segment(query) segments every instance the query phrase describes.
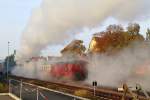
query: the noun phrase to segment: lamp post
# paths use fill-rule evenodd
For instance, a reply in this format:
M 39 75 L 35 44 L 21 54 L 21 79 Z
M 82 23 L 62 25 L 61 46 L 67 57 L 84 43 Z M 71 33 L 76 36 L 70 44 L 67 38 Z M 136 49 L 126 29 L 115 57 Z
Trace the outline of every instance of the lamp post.
M 8 52 L 7 65 L 6 73 L 7 75 L 7 79 L 8 81 L 8 77 L 9 67 L 9 46 L 10 42 L 8 40 Z

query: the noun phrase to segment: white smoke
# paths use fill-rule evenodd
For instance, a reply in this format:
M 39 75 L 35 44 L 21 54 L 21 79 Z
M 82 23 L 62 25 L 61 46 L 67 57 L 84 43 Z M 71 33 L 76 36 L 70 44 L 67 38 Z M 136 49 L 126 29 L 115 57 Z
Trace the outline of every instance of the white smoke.
M 32 57 L 32 56 L 36 56 L 40 55 L 41 51 L 47 47 L 49 45 L 53 45 L 60 44 L 67 40 L 71 38 L 76 34 L 72 34 L 75 33 L 84 27 L 93 27 L 97 25 L 107 18 L 111 16 L 116 18 L 119 19 L 128 21 L 128 20 L 132 21 L 136 18 L 140 18 L 144 16 L 148 16 L 150 11 L 149 8 L 150 1 L 148 0 L 43 0 L 43 1 L 40 7 L 36 9 L 34 9 L 28 24 L 24 31 L 22 35 L 21 45 L 16 58 L 19 60 Z
M 150 15 L 150 0 L 43 0 L 43 1 L 40 7 L 36 9 L 34 9 L 28 24 L 23 32 L 22 37 L 20 48 L 17 54 L 17 60 L 22 60 L 27 59 L 31 57 L 40 55 L 41 51 L 50 45 L 55 45 L 64 43 L 64 41 L 70 39 L 74 36 L 76 32 L 80 31 L 84 27 L 88 27 L 92 28 L 96 26 L 109 17 L 113 17 L 120 20 L 129 21 L 135 21 L 138 19 L 143 19 Z M 150 59 L 150 49 L 143 49 L 138 47 L 135 49 L 125 49 L 120 55 L 114 56 L 109 56 L 109 57 L 102 55 L 94 56 L 92 59 L 90 64 L 88 68 L 89 76 L 87 82 L 90 83 L 94 80 L 97 80 L 100 85 L 117 86 L 121 83 L 125 81 L 131 83 L 141 83 L 145 87 L 149 87 L 150 80 L 149 79 L 149 74 L 139 77 L 136 75 L 134 75 L 134 72 L 140 64 Z M 18 67 L 14 69 L 15 75 L 20 75 L 33 78 L 36 77 L 42 77 L 39 79 L 43 79 L 46 76 L 44 71 L 38 70 L 34 73 L 35 66 L 29 64 L 22 67 Z M 148 64 L 147 68 L 150 69 L 150 67 Z M 38 64 L 39 67 L 43 64 Z M 43 76 L 37 76 L 41 74 Z
M 135 86 L 135 84 L 141 84 L 141 87 L 142 85 L 144 89 L 149 89 L 150 91 L 150 85 L 149 87 L 150 82 L 150 78 L 149 80 L 150 74 L 150 43 L 146 44 L 146 43 L 143 45 L 135 45 L 134 48 L 127 48 L 120 52 L 119 54 L 115 55 L 94 55 L 91 60 L 88 67 L 88 79 L 85 81 L 91 84 L 92 82 L 92 81 L 96 80 L 100 86 L 107 86 L 116 87 L 120 86 L 124 83 L 128 83 L 128 85 Z
M 150 42 L 143 42 L 145 43 L 140 43 L 134 44 L 134 47 L 128 48 L 126 48 L 118 53 L 117 54 L 109 55 L 101 54 L 103 55 L 93 55 L 92 57 L 90 56 L 88 63 L 89 63 L 87 67 L 88 71 L 88 77 L 85 81 L 86 84 L 92 84 L 92 81 L 97 81 L 99 86 L 103 86 L 116 87 L 122 86 L 123 83 L 127 83 L 130 86 L 135 86 L 135 84 L 140 84 L 142 87 L 143 88 L 147 90 L 150 90 L 149 83 L 150 85 Z M 28 78 L 38 79 L 42 80 L 51 81 L 56 78 L 52 78 L 50 72 L 51 69 L 50 64 L 63 61 L 64 62 L 74 61 L 76 59 L 72 57 L 71 58 L 55 59 L 53 59 L 49 61 L 42 60 L 36 61 L 27 62 L 20 66 L 17 66 L 13 69 L 12 74 L 18 76 L 20 76 Z
M 50 81 L 57 80 L 57 78 L 56 77 L 52 77 L 51 74 L 51 68 L 53 64 L 56 64 L 62 62 L 72 62 L 76 60 L 77 60 L 77 58 L 71 55 L 67 56 L 66 56 L 62 58 L 63 57 L 55 57 L 57 58 L 53 57 L 49 59 L 51 60 L 49 60 L 45 57 L 41 58 L 35 58 L 35 59 L 33 58 L 32 60 L 24 62 L 19 62 L 17 66 L 15 66 L 11 72 L 12 74 L 13 75 L 27 78 L 36 79 Z M 61 81 L 61 78 L 59 78 L 59 81 Z M 58 66 L 56 67 L 61 67 L 59 66 Z M 63 76 L 62 79 L 63 81 Z
M 40 60 L 38 61 L 34 61 L 26 62 L 22 63 L 24 64 L 18 65 L 13 69 L 11 73 L 14 75 L 19 76 L 21 76 L 27 78 L 36 79 L 43 80 L 47 80 L 47 81 L 52 79 L 50 75 L 50 68 L 52 68 L 45 63 L 48 63 L 44 60 Z

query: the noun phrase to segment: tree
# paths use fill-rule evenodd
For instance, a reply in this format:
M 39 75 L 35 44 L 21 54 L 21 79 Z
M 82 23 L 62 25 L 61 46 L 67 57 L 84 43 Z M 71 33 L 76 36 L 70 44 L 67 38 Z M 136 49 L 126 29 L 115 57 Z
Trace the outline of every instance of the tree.
M 129 23 L 128 28 L 127 26 L 127 31 L 131 34 L 137 35 L 138 34 L 139 34 L 140 29 L 140 25 L 136 23 Z
M 83 41 L 81 40 L 75 40 L 73 41 L 65 47 L 65 48 L 61 50 L 62 55 L 83 55 L 86 49 L 84 45 L 83 46 Z
M 107 31 L 111 33 L 119 33 L 124 31 L 123 27 L 120 25 L 112 24 L 114 25 L 109 25 L 106 30 Z
M 150 29 L 148 27 L 146 34 L 146 40 L 150 40 Z
M 106 30 L 106 31 L 101 32 L 94 34 L 94 35 L 90 44 L 90 52 L 97 53 L 105 53 L 112 54 L 128 46 L 134 42 L 140 41 L 144 41 L 144 37 L 143 36 L 139 34 L 140 26 L 137 24 L 132 24 L 131 26 L 131 23 L 128 27 L 128 31 L 124 31 L 123 27 L 120 25 L 109 25 Z
M 4 68 L 6 72 L 7 68 L 7 62 L 8 64 L 8 71 L 10 72 L 13 67 L 16 66 L 15 55 L 16 54 L 12 54 L 12 55 L 6 57 L 4 63 Z

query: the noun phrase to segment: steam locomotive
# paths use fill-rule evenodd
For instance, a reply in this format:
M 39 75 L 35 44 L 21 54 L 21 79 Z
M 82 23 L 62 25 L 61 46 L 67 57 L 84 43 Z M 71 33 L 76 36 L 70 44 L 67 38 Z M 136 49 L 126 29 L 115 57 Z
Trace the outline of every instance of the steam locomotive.
M 82 80 L 86 79 L 87 75 L 87 67 L 86 69 L 87 62 L 80 60 L 75 60 L 77 61 L 73 61 L 67 62 L 69 61 L 65 62 L 59 62 L 51 65 L 51 69 L 50 72 L 51 76 L 57 79 L 73 80 L 79 81 Z

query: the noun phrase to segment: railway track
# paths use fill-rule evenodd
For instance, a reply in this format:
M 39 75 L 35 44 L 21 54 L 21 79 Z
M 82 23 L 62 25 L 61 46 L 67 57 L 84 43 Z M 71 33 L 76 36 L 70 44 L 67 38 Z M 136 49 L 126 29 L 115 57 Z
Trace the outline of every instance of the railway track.
M 91 86 L 88 86 L 80 84 L 69 83 L 61 82 L 57 82 L 43 81 L 35 79 L 23 78 L 24 77 L 12 76 L 11 74 L 10 78 L 18 80 L 21 80 L 25 82 L 30 83 L 41 86 L 49 88 L 63 92 L 69 93 L 70 94 L 74 94 L 76 90 L 77 91 L 80 90 L 84 90 L 88 91 L 88 95 L 84 97 L 94 100 L 121 100 L 123 95 L 123 93 L 117 91 L 117 89 L 107 88 L 102 87 L 98 87 L 96 90 L 96 96 L 93 96 L 93 90 Z M 132 98 L 128 93 L 125 100 L 132 100 Z M 139 100 L 148 100 L 145 97 L 141 96 L 139 96 Z

